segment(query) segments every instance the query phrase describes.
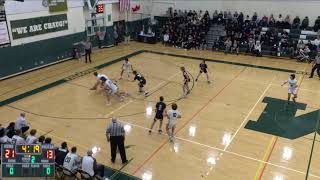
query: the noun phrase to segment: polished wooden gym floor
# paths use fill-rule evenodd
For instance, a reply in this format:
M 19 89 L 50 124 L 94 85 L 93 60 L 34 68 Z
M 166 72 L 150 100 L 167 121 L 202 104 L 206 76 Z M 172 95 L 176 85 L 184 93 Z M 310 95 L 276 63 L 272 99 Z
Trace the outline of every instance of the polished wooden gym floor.
M 21 111 L 25 111 L 27 120 L 31 123 L 31 127 L 38 130 L 38 136 L 44 134 L 52 139 L 57 146 L 67 140 L 69 148 L 77 146 L 79 155 L 84 155 L 87 150 L 96 147 L 100 149 L 95 155 L 98 162 L 145 180 L 198 180 L 202 179 L 235 180 L 263 179 L 268 180 L 283 180 L 320 179 L 320 139 L 315 132 L 320 118 L 320 82 L 317 76 L 310 80 L 303 72 L 310 72 L 311 65 L 297 62 L 293 60 L 225 54 L 211 51 L 187 51 L 170 47 L 165 47 L 160 44 L 152 45 L 131 42 L 130 45 L 122 45 L 112 48 L 93 51 L 93 64 L 86 64 L 82 61 L 72 60 L 35 71 L 0 82 L 0 101 L 11 99 L 10 103 L 3 103 L 0 109 L 2 127 L 6 126 L 10 121 L 14 121 Z M 137 92 L 137 82 L 130 82 L 125 79 L 116 81 L 121 91 L 129 92 L 132 96 L 126 98 L 124 102 L 118 102 L 117 98 L 113 97 L 111 106 L 106 106 L 106 98 L 104 94 L 88 90 L 95 82 L 95 78 L 92 74 L 92 68 L 140 50 L 146 50 L 159 52 L 143 52 L 130 57 L 134 69 L 144 74 L 147 80 L 146 89 L 152 94 L 145 98 Z M 160 96 L 164 96 L 167 103 L 176 102 L 183 117 L 178 120 L 174 143 L 169 142 L 166 134 L 157 134 L 158 124 L 154 128 L 155 132 L 149 135 L 148 130 L 153 120 L 153 115 L 146 114 L 146 107 L 153 107 Z M 110 163 L 110 149 L 105 136 L 105 130 L 110 121 L 110 116 L 116 116 L 125 124 L 126 132 L 127 157 L 132 160 L 126 166 L 122 166 L 119 154 L 115 164 Z M 201 57 L 218 61 L 207 61 L 211 84 L 207 84 L 202 74 L 198 82 L 190 82 L 193 86 L 190 96 L 182 100 L 182 75 L 178 67 L 185 66 L 194 79 L 198 73 Z M 299 82 L 298 105 L 286 104 L 287 86 L 280 85 L 288 79 L 291 70 L 297 71 L 297 78 Z M 115 80 L 119 78 L 122 61 L 97 70 Z M 41 91 L 34 90 L 61 79 L 69 80 Z M 18 95 L 29 92 L 23 99 Z

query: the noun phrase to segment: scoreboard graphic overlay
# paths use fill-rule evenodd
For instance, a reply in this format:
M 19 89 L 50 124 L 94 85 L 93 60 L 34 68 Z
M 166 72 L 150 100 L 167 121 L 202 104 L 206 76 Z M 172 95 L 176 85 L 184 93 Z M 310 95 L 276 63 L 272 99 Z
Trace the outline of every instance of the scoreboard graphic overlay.
M 55 163 L 55 150 L 53 144 L 45 144 L 41 145 L 35 144 L 32 145 L 28 144 L 21 144 L 17 145 L 13 144 L 3 144 L 1 147 L 1 159 L 2 173 L 2 177 L 49 177 L 47 178 L 54 177 Z

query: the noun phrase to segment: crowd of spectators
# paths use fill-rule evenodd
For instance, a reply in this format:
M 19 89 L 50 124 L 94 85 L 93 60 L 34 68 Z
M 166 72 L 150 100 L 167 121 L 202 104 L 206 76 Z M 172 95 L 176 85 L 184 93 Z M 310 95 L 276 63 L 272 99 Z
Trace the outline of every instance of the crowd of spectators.
M 247 53 L 252 53 L 261 57 L 263 48 L 268 51 L 272 55 L 282 56 L 283 55 L 294 57 L 302 51 L 311 54 L 316 54 L 317 50 L 319 47 L 319 42 L 318 38 L 312 42 L 310 39 L 306 45 L 303 41 L 293 40 L 289 38 L 289 32 L 285 29 L 307 29 L 309 26 L 309 21 L 308 17 L 304 17 L 301 24 L 298 16 L 292 22 L 289 14 L 285 18 L 280 14 L 276 19 L 271 13 L 271 17 L 264 16 L 260 18 L 256 12 L 251 18 L 248 14 L 245 18 L 243 12 L 231 14 L 231 12 L 219 12 L 215 11 L 213 14 L 212 21 L 213 24 L 221 24 L 225 26 L 226 36 L 219 39 L 214 44 L 213 49 L 217 49 L 223 46 L 225 53 L 231 52 L 240 47 L 244 48 Z M 318 32 L 320 25 L 320 18 L 319 16 L 315 23 L 314 30 Z M 266 32 L 262 32 L 262 28 L 266 27 L 268 28 Z
M 283 16 L 282 13 L 275 17 L 272 13 L 269 17 L 265 15 L 261 17 L 256 13 L 251 16 L 236 12 L 233 13 L 225 11 L 215 11 L 211 17 L 208 11 L 205 12 L 192 10 L 174 10 L 168 20 L 163 26 L 161 30 L 164 45 L 170 45 L 178 48 L 191 49 L 206 49 L 207 47 L 206 36 L 211 25 L 214 24 L 223 25 L 225 28 L 225 35 L 215 40 L 212 47 L 213 50 L 224 49 L 224 53 L 234 53 L 239 54 L 239 51 L 243 51 L 254 54 L 258 56 L 262 56 L 262 51 L 269 53 L 271 55 L 296 57 L 301 51 L 311 55 L 316 54 L 320 43 L 319 37 L 312 41 L 308 39 L 308 43 L 302 41 L 298 38 L 294 39 L 289 37 L 288 29 L 291 30 L 315 30 L 320 36 L 320 15 L 315 21 L 313 28 L 309 26 L 309 19 L 306 15 L 302 20 L 297 16 L 292 20 L 290 15 Z M 263 32 L 261 28 L 266 28 L 267 30 Z
M 217 10 L 213 13 L 212 17 L 212 21 L 215 23 L 222 24 L 226 24 L 232 22 L 238 23 L 241 24 L 250 23 L 253 25 L 263 27 L 276 27 L 282 29 L 294 29 L 309 30 L 313 29 L 316 33 L 320 28 L 320 16 L 316 19 L 313 28 L 311 26 L 310 28 L 309 19 L 307 15 L 301 22 L 300 16 L 297 16 L 292 20 L 289 14 L 284 17 L 281 13 L 276 18 L 272 13 L 269 17 L 266 15 L 261 16 L 260 18 L 256 12 L 251 17 L 248 15 L 245 16 L 242 12 L 238 13 L 239 12 L 234 12 L 233 14 L 229 11 L 230 12 L 224 11 L 220 11 L 219 14 Z
M 73 147 L 69 150 L 67 142 L 62 142 L 61 147 L 57 147 L 55 150 L 55 161 L 58 173 L 56 174 L 64 174 L 70 176 L 75 176 L 80 171 L 81 176 L 86 175 L 88 177 L 92 177 L 98 175 L 97 177 L 103 177 L 104 173 L 104 169 L 103 165 L 98 164 L 96 160 L 93 156 L 92 150 L 88 150 L 87 155 L 82 157 L 77 154 L 77 148 Z M 3 127 L 0 123 L 0 144 L 40 144 L 38 145 L 46 144 L 52 144 L 52 140 L 50 137 L 46 137 L 42 135 L 37 138 L 37 130 L 35 129 L 27 130 L 30 128 L 30 124 L 27 122 L 25 113 L 20 113 L 20 115 L 15 122 L 10 122 L 7 128 Z
M 163 43 L 166 45 L 170 45 L 178 48 L 189 49 L 193 48 L 196 49 L 206 49 L 206 35 L 209 30 L 210 26 L 210 16 L 208 11 L 203 12 L 201 11 L 198 12 L 194 11 L 184 11 L 179 10 L 179 11 L 175 10 L 167 22 L 163 26 L 161 30 L 163 37 Z

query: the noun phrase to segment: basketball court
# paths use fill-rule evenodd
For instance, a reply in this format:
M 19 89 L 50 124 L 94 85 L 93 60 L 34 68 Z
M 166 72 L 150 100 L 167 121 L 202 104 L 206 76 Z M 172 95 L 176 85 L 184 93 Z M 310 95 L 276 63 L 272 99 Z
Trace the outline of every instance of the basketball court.
M 77 146 L 80 155 L 84 155 L 87 150 L 96 147 L 97 151 L 95 155 L 97 161 L 113 169 L 109 177 L 116 179 L 134 178 L 158 180 L 219 179 L 270 179 L 274 180 L 291 179 L 320 179 L 319 138 L 315 131 L 318 127 L 320 102 L 320 85 L 317 79 L 308 79 L 304 72 L 310 72 L 310 65 L 289 60 L 239 55 L 226 55 L 222 53 L 209 51 L 186 51 L 158 45 L 148 45 L 134 42 L 129 45 L 123 45 L 93 52 L 93 63 L 88 66 L 77 60 L 68 61 L 0 82 L 0 93 L 1 105 L 0 110 L 2 125 L 14 121 L 21 111 L 25 111 L 27 120 L 31 123 L 31 127 L 38 130 L 38 135 L 44 134 L 53 139 L 53 143 L 57 145 L 64 141 L 68 142 L 68 147 Z M 120 90 L 128 92 L 132 95 L 121 102 L 112 96 L 112 106 L 106 106 L 106 95 L 88 90 L 95 83 L 94 71 L 105 74 L 113 80 L 118 79 L 123 58 L 128 56 L 134 68 L 144 75 L 147 81 L 146 89 L 151 93 L 147 98 L 138 94 L 137 83 L 124 80 L 116 80 Z M 167 134 L 157 134 L 157 123 L 152 134 L 147 134 L 155 113 L 147 114 L 146 109 L 155 105 L 160 96 L 164 96 L 167 104 L 176 102 L 183 117 L 178 120 L 174 143 L 169 142 Z M 127 154 L 130 160 L 129 164 L 122 166 L 118 157 L 115 164 L 110 163 L 110 148 L 105 136 L 106 127 L 111 121 L 111 116 L 116 116 L 125 125 Z M 298 105 L 286 105 L 287 86 L 280 86 L 292 73 L 296 73 L 299 85 Z M 192 76 L 192 92 L 186 98 L 182 98 L 182 74 L 179 67 L 183 65 Z M 205 76 L 201 76 L 198 82 L 194 82 L 202 59 L 206 59 L 212 84 L 207 84 Z

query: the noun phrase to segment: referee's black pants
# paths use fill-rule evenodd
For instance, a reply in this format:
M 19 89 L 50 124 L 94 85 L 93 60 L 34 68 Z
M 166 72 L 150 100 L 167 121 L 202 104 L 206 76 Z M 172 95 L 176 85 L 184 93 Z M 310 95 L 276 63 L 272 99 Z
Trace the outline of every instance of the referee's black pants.
M 91 62 L 91 49 L 85 49 L 85 63 L 87 63 L 87 59 L 89 59 L 90 64 Z
M 315 64 L 312 69 L 310 76 L 310 78 L 312 78 L 314 74 L 315 70 L 317 70 L 317 73 L 320 78 L 320 64 Z
M 125 163 L 127 161 L 125 149 L 124 144 L 124 137 L 122 136 L 112 136 L 110 137 L 111 153 L 111 161 L 114 162 L 115 162 L 117 150 L 118 147 L 122 161 L 122 163 Z

